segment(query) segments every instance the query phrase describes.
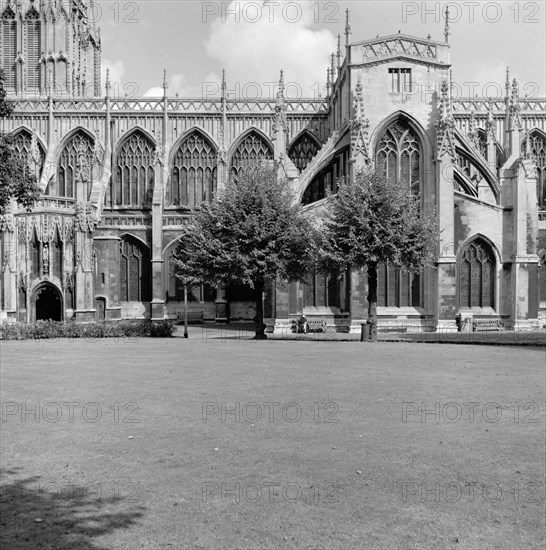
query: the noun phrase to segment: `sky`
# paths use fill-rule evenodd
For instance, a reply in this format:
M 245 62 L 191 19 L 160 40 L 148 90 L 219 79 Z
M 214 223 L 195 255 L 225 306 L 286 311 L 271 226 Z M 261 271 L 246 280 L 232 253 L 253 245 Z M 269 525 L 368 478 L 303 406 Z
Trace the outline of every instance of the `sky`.
M 110 68 L 114 96 L 123 97 L 154 97 L 162 95 L 163 70 L 167 69 L 168 95 L 187 97 L 219 97 L 222 70 L 226 71 L 228 93 L 232 96 L 251 98 L 274 96 L 281 68 L 284 72 L 288 96 L 317 97 L 325 94 L 326 70 L 330 63 L 330 54 L 337 49 L 337 35 L 341 32 L 344 45 L 345 11 L 349 7 L 353 42 L 401 32 L 407 34 L 444 42 L 444 6 L 450 5 L 451 57 L 456 96 L 498 96 L 503 93 L 506 67 L 510 66 L 510 77 L 518 79 L 521 96 L 546 97 L 546 1 L 479 1 L 439 2 L 368 0 L 339 1 L 321 0 L 248 0 L 216 1 L 158 0 L 122 1 L 98 0 L 92 14 L 95 24 L 101 28 L 103 69 Z

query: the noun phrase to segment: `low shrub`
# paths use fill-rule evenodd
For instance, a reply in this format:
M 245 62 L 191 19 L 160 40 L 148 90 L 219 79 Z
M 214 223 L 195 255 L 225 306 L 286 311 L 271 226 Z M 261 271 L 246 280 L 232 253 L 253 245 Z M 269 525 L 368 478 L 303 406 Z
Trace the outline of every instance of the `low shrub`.
M 79 323 L 71 321 L 65 323 L 50 321 L 38 321 L 34 323 L 4 323 L 0 325 L 0 340 L 54 339 L 61 338 L 81 338 L 92 340 L 103 338 L 119 338 L 172 337 L 175 328 L 172 322 L 166 320 L 162 321 L 140 320 L 122 320 L 114 321 Z

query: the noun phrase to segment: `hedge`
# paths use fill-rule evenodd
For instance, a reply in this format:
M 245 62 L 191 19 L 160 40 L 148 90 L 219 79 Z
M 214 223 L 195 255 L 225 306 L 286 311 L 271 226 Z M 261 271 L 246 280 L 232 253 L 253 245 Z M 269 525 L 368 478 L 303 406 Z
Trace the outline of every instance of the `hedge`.
M 38 321 L 34 323 L 4 323 L 0 325 L 0 340 L 54 339 L 63 338 L 81 338 L 92 340 L 103 338 L 172 337 L 175 327 L 171 321 L 131 320 L 115 321 L 81 323 L 71 322 Z

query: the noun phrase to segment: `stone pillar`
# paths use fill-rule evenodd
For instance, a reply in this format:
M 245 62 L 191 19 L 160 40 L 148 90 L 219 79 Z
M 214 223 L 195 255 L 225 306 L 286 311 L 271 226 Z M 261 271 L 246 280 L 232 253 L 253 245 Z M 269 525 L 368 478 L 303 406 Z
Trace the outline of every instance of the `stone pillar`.
M 152 320 L 163 320 L 165 317 L 165 284 L 163 250 L 163 214 L 164 196 L 168 175 L 166 143 L 166 134 L 165 129 L 167 122 L 167 100 L 165 93 L 164 102 L 164 113 L 162 139 L 162 145 L 156 147 L 154 163 L 154 180 L 155 182 L 152 203 L 152 237 L 151 256 L 152 278 L 152 294 L 151 311 L 150 313 Z M 164 85 L 166 91 L 166 83 Z
M 456 287 L 457 289 L 456 272 L 455 234 L 454 227 L 454 161 L 447 151 L 436 161 L 436 172 L 437 216 L 440 234 L 439 241 L 439 251 L 437 265 L 437 309 L 435 313 L 435 322 L 437 330 L 453 332 L 457 330 L 455 319 L 458 309 Z
M 2 254 L 0 266 L 0 271 L 2 287 L 2 300 L 0 318 L 0 323 L 9 320 L 16 320 L 17 312 L 17 295 L 18 291 L 17 270 L 17 258 L 16 249 L 17 243 L 15 229 L 15 220 L 10 211 L 4 217 L 0 226 L 2 243 L 0 248 Z
M 160 320 L 164 319 L 165 313 L 165 299 L 164 276 L 163 270 L 164 266 L 164 261 L 162 255 L 162 204 L 153 204 L 152 209 L 152 257 L 151 261 L 152 265 L 152 291 L 151 314 L 152 320 Z M 156 166 L 156 176 L 160 173 Z
M 74 239 L 76 260 L 75 277 L 75 309 L 74 313 L 76 321 L 95 321 L 96 311 L 94 305 L 94 254 L 92 234 L 85 225 L 78 224 Z
M 538 271 L 539 261 L 537 253 L 538 225 L 538 211 L 536 207 L 536 172 L 533 160 L 524 160 L 520 162 L 516 160 L 517 166 L 514 171 L 513 188 L 513 236 L 512 271 L 510 279 L 511 290 L 510 313 L 512 324 L 515 329 L 528 328 L 538 323 L 538 307 L 539 303 L 538 288 Z M 511 141 L 515 142 L 517 138 L 512 137 Z
M 367 299 L 368 291 L 367 273 L 364 269 L 363 271 L 352 271 L 349 275 L 349 307 L 351 323 L 350 328 L 350 333 L 360 333 L 361 329 L 361 323 L 365 323 L 368 318 L 368 303 Z

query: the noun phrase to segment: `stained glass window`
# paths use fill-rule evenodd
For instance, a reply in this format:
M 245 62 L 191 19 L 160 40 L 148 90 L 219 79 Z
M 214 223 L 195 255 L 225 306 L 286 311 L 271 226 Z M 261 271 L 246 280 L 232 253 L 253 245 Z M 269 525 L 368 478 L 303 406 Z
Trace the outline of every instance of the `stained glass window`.
M 419 194 L 421 177 L 420 146 L 419 139 L 413 130 L 400 122 L 396 122 L 386 130 L 378 145 L 376 156 L 378 168 L 385 171 L 387 178 L 398 182 L 402 182 L 410 188 L 413 194 Z
M 170 191 L 168 195 L 169 204 L 175 206 L 181 205 L 196 206 L 203 202 L 210 202 L 215 195 L 217 186 L 217 154 L 211 143 L 198 132 L 194 132 L 182 142 L 175 156 L 171 173 Z
M 113 176 L 110 191 L 105 198 L 106 206 L 114 205 L 140 207 L 150 205 L 152 201 L 155 177 L 154 172 L 154 146 L 146 136 L 140 132 L 134 132 L 122 145 L 117 155 L 113 168 Z
M 377 146 L 376 158 L 378 168 L 384 170 L 389 180 L 408 186 L 413 195 L 420 194 L 421 168 L 420 141 L 415 132 L 407 125 L 399 120 L 387 128 Z M 382 264 L 378 265 L 378 305 L 385 307 L 422 307 L 421 292 L 421 278 L 419 274 L 411 274 L 389 265 Z
M 289 150 L 289 157 L 296 167 L 301 171 L 305 170 L 305 169 L 315 156 L 319 149 L 318 143 L 305 132 L 299 136 Z
M 22 129 L 13 136 L 13 145 L 17 153 L 18 157 L 26 162 L 31 172 L 35 174 L 38 181 L 42 171 L 45 153 L 43 148 L 36 138 L 33 139 L 32 134 L 26 130 Z
M 257 164 L 263 161 L 268 161 L 273 160 L 273 151 L 271 146 L 259 135 L 255 132 L 249 134 L 241 141 L 232 157 L 231 164 L 231 174 L 236 177 L 239 173 L 241 169 Z
M 495 274 L 495 259 L 491 248 L 482 239 L 477 239 L 467 246 L 463 254 L 459 269 L 460 307 L 489 307 L 494 308 Z
M 120 241 L 120 301 L 151 301 L 151 296 L 150 255 L 147 247 L 133 238 L 126 236 Z
M 166 298 L 167 302 L 184 302 L 184 285 L 183 280 L 176 276 L 177 267 L 173 260 L 176 255 L 176 249 L 174 249 L 168 259 L 168 277 Z M 216 298 L 216 289 L 208 284 L 200 284 L 202 285 L 189 286 L 187 296 L 188 302 L 214 302 Z
M 94 140 L 84 132 L 78 132 L 66 143 L 61 153 L 58 166 L 57 177 L 57 190 L 58 196 L 74 198 L 79 201 L 87 201 L 89 197 L 93 181 L 98 177 L 99 172 L 94 153 Z M 48 194 L 55 194 L 53 189 L 49 189 Z

